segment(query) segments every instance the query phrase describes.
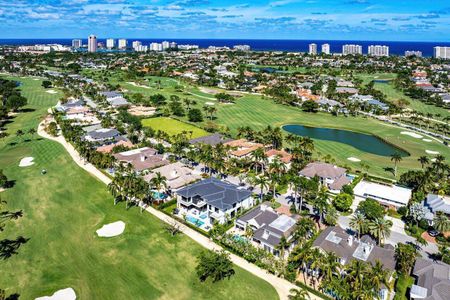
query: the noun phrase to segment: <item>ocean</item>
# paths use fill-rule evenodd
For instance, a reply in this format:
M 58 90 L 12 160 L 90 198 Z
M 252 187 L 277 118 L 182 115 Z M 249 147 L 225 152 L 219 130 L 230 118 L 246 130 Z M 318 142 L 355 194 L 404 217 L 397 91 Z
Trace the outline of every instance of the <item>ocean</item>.
M 141 41 L 145 46 L 153 42 L 172 41 L 178 44 L 192 44 L 199 45 L 202 49 L 211 46 L 226 46 L 230 47 L 243 44 L 250 45 L 253 51 L 280 51 L 303 52 L 307 52 L 309 43 L 316 43 L 320 52 L 320 45 L 326 43 L 330 44 L 331 53 L 341 53 L 343 44 L 357 44 L 363 46 L 363 53 L 367 53 L 367 49 L 369 45 L 386 45 L 390 47 L 390 54 L 397 55 L 403 55 L 406 50 L 417 51 L 422 51 L 423 55 L 429 57 L 433 55 L 433 47 L 438 46 L 450 46 L 450 42 L 409 42 L 403 41 L 399 42 L 389 41 L 367 41 L 335 40 L 267 40 L 245 39 L 153 39 L 127 38 L 130 47 L 133 40 Z M 71 45 L 71 39 L 0 39 L 0 45 L 22 45 L 49 44 L 53 43 L 65 45 Z M 98 39 L 99 42 L 105 43 L 106 39 Z M 87 44 L 87 39 L 83 39 L 83 44 Z

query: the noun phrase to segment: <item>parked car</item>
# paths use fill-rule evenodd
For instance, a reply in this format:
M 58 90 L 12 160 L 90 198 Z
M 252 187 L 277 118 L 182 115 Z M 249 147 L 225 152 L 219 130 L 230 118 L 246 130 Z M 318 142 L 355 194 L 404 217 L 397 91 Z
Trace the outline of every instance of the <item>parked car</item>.
M 432 237 L 435 237 L 439 235 L 439 231 L 432 229 L 433 230 L 428 230 L 428 234 Z

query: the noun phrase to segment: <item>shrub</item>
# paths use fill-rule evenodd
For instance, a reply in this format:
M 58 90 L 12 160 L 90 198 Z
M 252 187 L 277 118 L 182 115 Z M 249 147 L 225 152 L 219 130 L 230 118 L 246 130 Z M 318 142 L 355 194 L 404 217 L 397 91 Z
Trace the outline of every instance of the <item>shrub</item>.
M 333 200 L 333 204 L 336 208 L 338 210 L 342 212 L 348 211 L 353 202 L 353 198 L 351 195 L 344 193 L 340 193 L 340 194 L 336 196 Z
M 203 117 L 202 112 L 198 109 L 194 108 L 194 109 L 189 110 L 188 115 L 188 120 L 192 122 L 201 122 L 203 121 Z
M 405 216 L 407 215 L 408 211 L 407 207 L 403 206 L 399 208 L 398 207 L 397 211 L 400 215 Z

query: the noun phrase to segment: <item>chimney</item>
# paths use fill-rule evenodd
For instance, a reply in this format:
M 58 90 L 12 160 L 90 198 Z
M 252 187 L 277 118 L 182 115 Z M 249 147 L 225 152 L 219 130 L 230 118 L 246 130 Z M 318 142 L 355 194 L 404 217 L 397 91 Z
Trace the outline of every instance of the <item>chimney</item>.
M 140 159 L 142 163 L 143 162 L 145 161 L 147 157 L 145 155 L 141 155 Z
M 351 235 L 350 234 L 347 240 L 349 246 L 351 247 L 353 244 L 353 236 Z

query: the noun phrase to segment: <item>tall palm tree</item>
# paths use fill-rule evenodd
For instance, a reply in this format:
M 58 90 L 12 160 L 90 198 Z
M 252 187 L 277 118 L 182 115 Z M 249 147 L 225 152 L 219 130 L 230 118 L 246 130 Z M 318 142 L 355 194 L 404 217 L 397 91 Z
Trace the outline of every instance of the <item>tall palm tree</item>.
M 450 220 L 445 214 L 439 213 L 434 217 L 433 222 L 434 226 L 437 230 L 441 232 L 445 232 L 450 230 Z
M 156 172 L 155 175 L 150 181 L 151 186 L 157 190 L 158 191 L 160 191 L 163 187 L 166 188 L 167 188 L 167 179 L 164 175 L 163 177 L 160 172 Z
M 324 214 L 327 209 L 329 205 L 328 200 L 328 195 L 325 188 L 322 188 L 319 192 L 318 196 L 315 198 L 312 204 L 314 209 L 315 209 L 319 217 L 319 224 L 322 223 L 323 218 Z
M 396 178 L 397 174 L 397 166 L 398 164 L 402 159 L 401 155 L 397 152 L 391 155 L 391 161 L 395 162 L 394 163 L 394 175 Z
M 322 270 L 324 274 L 324 280 L 329 281 L 331 281 L 334 275 L 339 275 L 341 265 L 337 256 L 334 252 L 326 252 L 323 258 Z
M 354 214 L 350 221 L 350 227 L 356 231 L 358 232 L 358 240 L 362 236 L 360 235 L 365 233 L 367 229 L 367 221 L 364 215 L 358 212 Z
M 285 253 L 286 248 L 290 245 L 285 237 L 286 236 L 282 236 L 279 243 L 276 248 L 280 251 L 280 258 L 283 259 L 284 259 Z
M 260 188 L 260 201 L 262 201 L 264 192 L 265 191 L 263 190 L 268 188 L 268 182 L 266 177 L 264 176 L 256 176 L 254 180 L 254 184 Z
M 426 156 L 420 156 L 418 159 L 419 163 L 420 162 L 422 168 L 422 170 L 427 163 L 428 165 L 430 161 L 428 157 Z
M 383 264 L 378 260 L 376 260 L 375 265 L 373 265 L 369 275 L 370 275 L 370 279 L 376 291 L 380 291 L 383 285 L 389 288 L 390 290 L 389 277 L 389 272 L 383 268 Z
M 387 220 L 383 218 L 378 218 L 373 221 L 369 223 L 369 232 L 378 240 L 378 244 L 381 245 L 381 244 L 385 239 L 385 238 L 389 237 L 391 232 L 391 228 L 393 224 L 391 220 Z

